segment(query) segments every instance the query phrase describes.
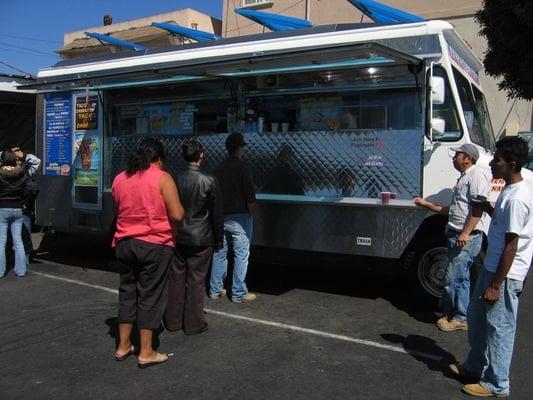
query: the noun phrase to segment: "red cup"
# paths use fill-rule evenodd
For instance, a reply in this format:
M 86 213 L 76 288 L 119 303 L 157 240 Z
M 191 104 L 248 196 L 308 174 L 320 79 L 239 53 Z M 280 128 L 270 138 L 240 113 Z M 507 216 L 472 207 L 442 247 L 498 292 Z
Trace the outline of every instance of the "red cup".
M 398 195 L 394 192 L 390 192 L 390 199 L 396 199 L 396 195 Z
M 389 192 L 381 192 L 381 202 L 384 206 L 385 205 L 389 204 L 389 201 L 391 193 Z

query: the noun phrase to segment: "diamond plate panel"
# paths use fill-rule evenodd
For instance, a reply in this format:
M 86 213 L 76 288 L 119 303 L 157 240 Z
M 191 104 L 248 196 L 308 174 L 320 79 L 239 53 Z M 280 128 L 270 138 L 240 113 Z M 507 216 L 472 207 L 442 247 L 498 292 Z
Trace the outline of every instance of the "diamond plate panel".
M 245 158 L 252 170 L 258 192 L 262 192 L 268 179 L 272 179 L 271 172 L 279 162 L 280 149 L 290 147 L 290 158 L 285 160 L 287 168 L 292 171 L 291 175 L 302 181 L 306 195 L 332 197 L 348 197 L 377 198 L 382 191 L 396 192 L 399 199 L 410 199 L 420 193 L 422 153 L 422 132 L 414 130 L 381 130 L 377 131 L 339 131 L 295 132 L 266 134 L 248 133 L 244 135 L 248 144 Z M 127 158 L 141 138 L 138 136 L 114 136 L 112 140 L 112 177 L 125 168 Z M 206 149 L 206 160 L 205 169 L 212 173 L 216 167 L 226 156 L 224 144 L 227 134 L 213 134 L 198 137 Z M 182 162 L 180 145 L 190 137 L 165 136 L 161 138 L 168 152 L 166 167 L 170 172 L 177 172 Z

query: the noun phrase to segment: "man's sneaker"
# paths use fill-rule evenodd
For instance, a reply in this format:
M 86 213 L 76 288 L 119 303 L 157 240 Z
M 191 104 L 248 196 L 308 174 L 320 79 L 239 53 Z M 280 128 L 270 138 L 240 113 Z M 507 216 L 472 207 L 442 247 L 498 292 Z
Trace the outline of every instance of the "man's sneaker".
M 245 296 L 240 298 L 236 298 L 231 300 L 233 303 L 237 303 L 250 302 L 256 300 L 257 296 L 253 293 L 249 293 Z
M 448 332 L 451 331 L 455 331 L 459 330 L 466 331 L 468 330 L 468 326 L 467 322 L 459 321 L 453 319 L 449 320 L 445 317 L 443 317 L 437 321 L 436 326 L 437 326 L 439 330 Z
M 476 384 L 470 384 L 463 386 L 462 390 L 466 393 L 473 396 L 482 397 L 509 397 L 509 393 L 494 393 L 480 384 L 478 383 L 474 383 Z
M 219 293 L 209 293 L 209 298 L 213 300 L 216 300 L 224 296 L 226 296 L 227 291 L 223 287 Z
M 469 379 L 473 379 L 477 381 L 479 381 L 480 377 L 480 374 L 477 374 L 465 368 L 461 364 L 457 363 L 453 363 L 448 366 L 448 370 L 454 377 L 458 378 Z

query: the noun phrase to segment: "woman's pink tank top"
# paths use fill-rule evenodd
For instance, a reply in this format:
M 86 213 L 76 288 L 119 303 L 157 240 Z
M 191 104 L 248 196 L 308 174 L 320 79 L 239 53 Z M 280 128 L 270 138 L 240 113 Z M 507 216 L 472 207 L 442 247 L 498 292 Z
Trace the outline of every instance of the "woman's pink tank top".
M 164 173 L 161 169 L 152 164 L 147 170 L 128 176 L 125 171 L 116 176 L 112 185 L 112 195 L 117 207 L 117 224 L 112 246 L 116 245 L 121 239 L 132 238 L 145 241 L 150 243 L 174 246 L 174 231 L 169 220 L 165 206 L 159 187 L 160 180 Z

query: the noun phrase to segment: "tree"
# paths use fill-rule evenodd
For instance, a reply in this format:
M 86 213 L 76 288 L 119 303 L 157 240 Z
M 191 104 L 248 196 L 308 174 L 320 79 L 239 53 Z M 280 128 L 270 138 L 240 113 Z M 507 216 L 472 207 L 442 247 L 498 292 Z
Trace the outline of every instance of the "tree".
M 480 34 L 486 38 L 488 43 L 488 48 L 483 62 L 486 72 L 494 78 L 502 78 L 498 88 L 507 91 L 509 97 L 529 100 L 533 99 L 533 0 L 483 0 L 483 8 L 476 14 L 476 20 L 481 26 Z

